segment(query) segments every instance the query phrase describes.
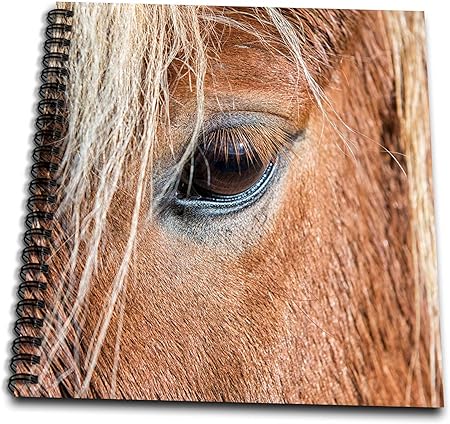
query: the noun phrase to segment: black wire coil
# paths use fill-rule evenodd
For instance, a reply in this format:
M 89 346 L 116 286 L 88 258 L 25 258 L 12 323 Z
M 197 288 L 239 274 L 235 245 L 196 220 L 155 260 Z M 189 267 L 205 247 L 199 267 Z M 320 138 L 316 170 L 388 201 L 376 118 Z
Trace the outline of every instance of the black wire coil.
M 56 201 L 56 192 L 58 185 L 56 175 L 61 157 L 62 148 L 61 144 L 66 130 L 67 109 L 65 95 L 69 72 L 67 68 L 70 39 L 72 10 L 54 9 L 47 14 L 48 25 L 45 32 L 44 55 L 42 60 L 41 85 L 39 92 L 40 100 L 37 107 L 38 115 L 36 122 L 37 131 L 34 137 L 35 147 L 32 154 L 33 162 L 31 173 L 32 178 L 29 187 L 30 196 L 27 202 L 28 213 L 25 220 L 24 248 L 22 254 L 23 265 L 20 270 L 20 284 L 18 290 L 19 301 L 16 308 L 17 318 L 14 327 L 15 338 L 12 344 L 13 355 L 10 362 L 11 376 L 8 383 L 9 390 L 15 395 L 20 396 L 19 384 L 37 384 L 40 380 L 33 367 L 39 364 L 41 359 L 40 350 L 43 343 L 42 329 L 44 324 L 46 304 L 42 297 L 49 286 L 49 266 L 47 262 L 51 249 L 53 220 Z

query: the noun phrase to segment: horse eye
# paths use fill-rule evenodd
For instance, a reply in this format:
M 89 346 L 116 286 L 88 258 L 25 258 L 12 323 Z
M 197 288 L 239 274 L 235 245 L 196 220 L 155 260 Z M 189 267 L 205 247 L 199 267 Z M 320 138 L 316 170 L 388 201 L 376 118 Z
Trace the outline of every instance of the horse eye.
M 248 144 L 238 143 L 229 140 L 222 143 L 214 143 L 204 144 L 198 147 L 191 160 L 187 162 L 183 170 L 177 192 L 178 197 L 185 198 L 194 197 L 198 198 L 217 199 L 235 196 L 245 192 L 250 189 L 260 181 L 268 168 L 272 166 L 272 161 L 263 161 L 254 150 Z

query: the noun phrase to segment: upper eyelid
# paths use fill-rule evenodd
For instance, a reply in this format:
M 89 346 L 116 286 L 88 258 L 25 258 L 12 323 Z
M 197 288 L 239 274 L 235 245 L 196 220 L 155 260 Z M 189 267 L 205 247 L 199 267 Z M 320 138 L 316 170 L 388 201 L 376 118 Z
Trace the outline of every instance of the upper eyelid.
M 210 116 L 205 120 L 202 131 L 203 134 L 219 129 L 234 128 L 234 127 L 255 125 L 276 126 L 282 128 L 288 132 L 296 132 L 294 125 L 292 124 L 286 119 L 277 115 L 264 112 L 238 111 L 232 111 L 230 112 L 224 112 L 216 113 Z
M 267 161 L 280 153 L 286 147 L 290 148 L 298 137 L 299 131 L 291 124 L 283 118 L 277 116 L 265 114 L 249 112 L 232 112 L 215 116 L 207 121 L 203 130 L 197 139 L 196 148 L 200 146 L 210 147 L 212 143 L 224 143 L 218 145 L 225 150 L 230 141 L 234 144 L 243 143 L 244 147 L 252 156 L 257 157 L 263 161 Z
M 188 135 L 185 140 L 173 153 L 171 157 L 176 163 L 180 163 L 180 161 L 183 157 L 187 158 L 186 151 L 190 150 L 190 155 L 194 154 L 197 147 L 201 144 L 202 138 L 219 129 L 230 129 L 238 127 L 244 127 L 252 125 L 258 125 L 269 128 L 269 127 L 282 129 L 292 140 L 296 139 L 303 130 L 298 128 L 289 120 L 285 117 L 280 115 L 267 112 L 252 111 L 244 110 L 234 110 L 230 111 L 225 111 L 206 113 L 205 118 L 199 133 L 196 137 L 196 143 L 192 145 L 193 134 Z

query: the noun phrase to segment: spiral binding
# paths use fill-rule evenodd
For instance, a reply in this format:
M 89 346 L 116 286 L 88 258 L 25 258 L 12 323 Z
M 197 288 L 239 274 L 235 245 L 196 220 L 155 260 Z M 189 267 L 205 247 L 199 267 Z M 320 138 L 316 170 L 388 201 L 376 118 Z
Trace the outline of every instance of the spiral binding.
M 70 43 L 68 36 L 71 31 L 70 22 L 74 12 L 64 9 L 53 9 L 47 15 L 48 25 L 45 32 L 44 53 L 42 61 L 43 68 L 41 74 L 42 85 L 39 90 L 38 116 L 36 120 L 37 131 L 34 137 L 35 147 L 32 154 L 33 162 L 31 173 L 32 178 L 29 187 L 30 196 L 27 202 L 28 213 L 25 220 L 26 230 L 24 236 L 25 247 L 22 253 L 23 265 L 20 270 L 20 284 L 18 290 L 19 301 L 16 308 L 18 318 L 15 323 L 14 330 L 16 336 L 12 344 L 13 355 L 10 362 L 11 376 L 7 385 L 12 394 L 19 395 L 18 384 L 38 384 L 39 378 L 32 368 L 40 363 L 40 349 L 43 343 L 42 330 L 44 324 L 46 304 L 42 298 L 49 285 L 49 266 L 46 262 L 49 256 L 52 237 L 52 224 L 58 184 L 56 178 L 62 150 L 61 142 L 66 130 L 66 118 L 67 112 L 65 94 L 69 73 L 67 68 L 68 54 Z

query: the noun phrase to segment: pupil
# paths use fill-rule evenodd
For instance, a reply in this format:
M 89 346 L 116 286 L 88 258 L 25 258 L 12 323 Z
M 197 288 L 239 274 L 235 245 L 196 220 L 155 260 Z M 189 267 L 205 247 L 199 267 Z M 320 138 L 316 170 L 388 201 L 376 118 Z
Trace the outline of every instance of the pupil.
M 220 143 L 211 143 L 199 146 L 194 156 L 192 169 L 190 160 L 185 166 L 178 191 L 182 195 L 188 197 L 193 196 L 210 197 L 233 196 L 244 192 L 257 183 L 264 173 L 270 163 L 263 163 L 255 151 L 242 143 L 227 142 L 225 145 Z

